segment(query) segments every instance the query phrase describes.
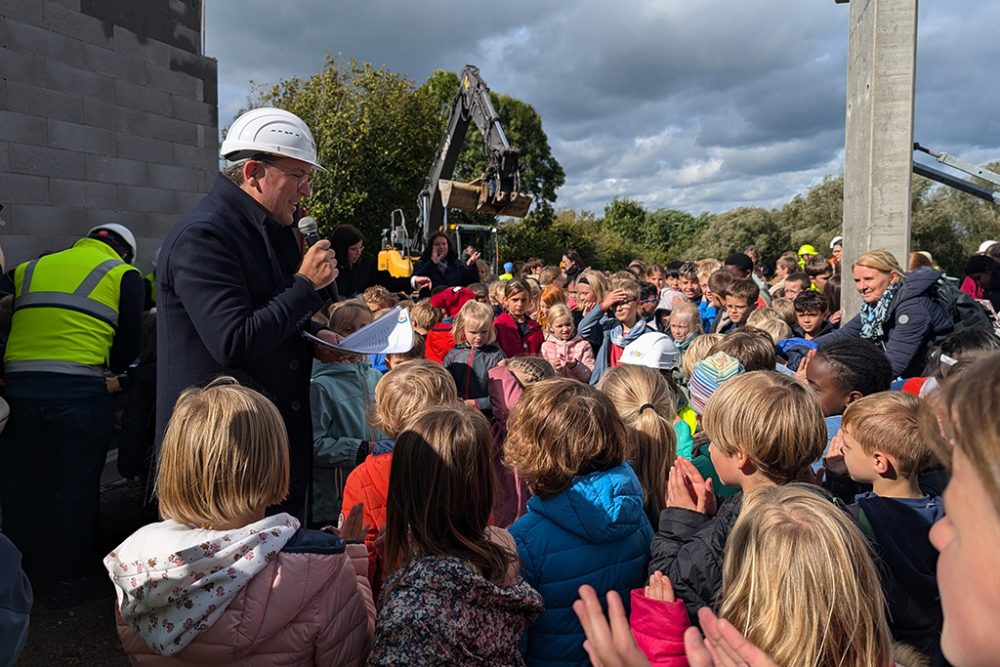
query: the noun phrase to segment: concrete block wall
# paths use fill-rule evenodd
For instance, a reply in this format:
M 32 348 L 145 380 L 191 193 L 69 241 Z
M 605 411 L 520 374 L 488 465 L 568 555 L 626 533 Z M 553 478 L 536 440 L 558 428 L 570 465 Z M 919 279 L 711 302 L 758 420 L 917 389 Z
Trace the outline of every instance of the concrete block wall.
M 201 53 L 201 0 L 0 0 L 0 204 L 4 204 L 0 237 L 9 267 L 43 253 L 65 249 L 97 223 L 118 222 L 128 225 L 137 236 L 139 248 L 137 266 L 148 272 L 154 252 L 175 220 L 207 191 L 218 170 L 217 65 Z

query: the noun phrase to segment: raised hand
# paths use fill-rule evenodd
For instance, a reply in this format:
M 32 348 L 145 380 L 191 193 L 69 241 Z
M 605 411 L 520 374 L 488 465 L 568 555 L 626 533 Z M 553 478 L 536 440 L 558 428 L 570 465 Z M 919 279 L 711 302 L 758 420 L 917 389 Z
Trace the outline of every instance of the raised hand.
M 363 523 L 363 515 L 364 503 L 358 503 L 352 507 L 347 517 L 343 519 L 338 531 L 341 537 L 346 541 L 358 542 L 363 540 L 368 530 L 369 526 Z
M 622 601 L 617 592 L 609 591 L 607 595 L 608 615 L 610 623 L 604 614 L 595 590 L 590 585 L 584 585 L 579 588 L 580 597 L 573 605 L 573 609 L 579 620 L 587 638 L 583 645 L 594 667 L 648 667 L 649 663 L 632 637 Z
M 318 290 L 330 285 L 338 277 L 337 262 L 334 252 L 330 248 L 330 242 L 324 238 L 311 245 L 306 253 L 299 268 L 298 274 L 305 278 Z
M 672 507 L 686 509 L 712 516 L 716 511 L 716 502 L 711 479 L 705 480 L 695 466 L 689 460 L 678 456 L 668 476 L 667 491 L 665 502 L 666 507 Z
M 704 606 L 698 611 L 699 621 L 705 633 L 704 638 L 696 627 L 689 627 L 684 634 L 685 652 L 690 667 L 777 667 L 776 663 L 746 638 L 726 620 L 717 618 L 713 612 Z
M 675 602 L 675 597 L 671 582 L 669 578 L 657 569 L 650 577 L 644 591 L 647 599 L 663 601 L 664 602 Z
M 628 297 L 624 290 L 618 289 L 609 292 L 605 297 L 601 304 L 602 311 L 608 311 L 614 308 L 618 303 L 626 301 Z

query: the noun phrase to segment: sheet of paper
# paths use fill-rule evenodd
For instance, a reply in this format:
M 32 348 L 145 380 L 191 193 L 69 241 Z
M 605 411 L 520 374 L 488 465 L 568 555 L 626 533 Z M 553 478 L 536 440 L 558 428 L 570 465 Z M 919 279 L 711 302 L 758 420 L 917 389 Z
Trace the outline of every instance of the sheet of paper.
M 398 306 L 378 319 L 347 336 L 337 344 L 332 344 L 307 332 L 303 332 L 304 337 L 313 342 L 337 351 L 355 354 L 387 354 L 407 352 L 413 347 L 413 330 L 407 310 Z

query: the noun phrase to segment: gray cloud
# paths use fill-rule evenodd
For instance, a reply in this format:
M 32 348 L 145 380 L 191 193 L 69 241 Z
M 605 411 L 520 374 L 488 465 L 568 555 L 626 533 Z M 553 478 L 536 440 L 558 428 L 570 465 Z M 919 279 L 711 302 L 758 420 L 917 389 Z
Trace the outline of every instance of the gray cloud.
M 625 0 L 612 3 L 597 1 L 514 0 L 473 10 L 456 0 L 421 2 L 299 0 L 295 2 L 207 0 L 207 53 L 219 59 L 220 121 L 224 126 L 246 99 L 249 81 L 266 82 L 318 72 L 327 54 L 384 65 L 420 83 L 435 69 L 459 70 L 466 63 L 478 64 L 492 88 L 532 104 L 543 118 L 553 151 L 568 174 L 557 205 L 599 211 L 612 196 L 633 196 L 652 208 L 675 207 L 695 212 L 724 210 L 739 205 L 779 206 L 805 188 L 842 169 L 849 6 L 828 1 L 776 0 Z M 993 83 L 1000 44 L 993 35 L 1000 20 L 1000 3 L 954 0 L 921 4 L 915 135 L 922 142 L 973 160 L 1000 159 L 1000 92 Z

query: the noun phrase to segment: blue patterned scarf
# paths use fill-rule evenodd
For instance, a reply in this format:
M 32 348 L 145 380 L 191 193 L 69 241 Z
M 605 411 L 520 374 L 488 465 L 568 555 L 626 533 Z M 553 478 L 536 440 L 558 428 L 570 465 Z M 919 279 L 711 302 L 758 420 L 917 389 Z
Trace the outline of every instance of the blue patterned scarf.
M 860 312 L 862 326 L 861 337 L 867 340 L 880 340 L 884 334 L 883 327 L 888 315 L 888 311 L 895 295 L 901 286 L 901 282 L 889 286 L 879 299 L 873 304 L 863 303 Z

